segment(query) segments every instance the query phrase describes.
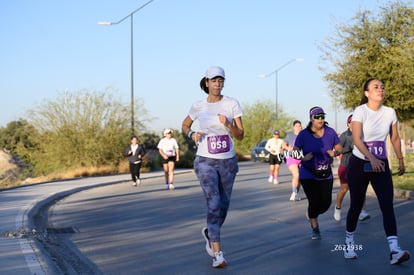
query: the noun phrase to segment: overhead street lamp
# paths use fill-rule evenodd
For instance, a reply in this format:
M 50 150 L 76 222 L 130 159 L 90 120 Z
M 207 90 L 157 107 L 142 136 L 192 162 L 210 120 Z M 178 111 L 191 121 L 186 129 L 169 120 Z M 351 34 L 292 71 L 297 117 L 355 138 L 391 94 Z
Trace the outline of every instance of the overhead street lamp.
M 288 61 L 273 71 L 267 74 L 263 74 L 258 76 L 261 78 L 266 78 L 272 76 L 274 73 L 275 77 L 275 108 L 276 120 L 278 117 L 278 72 L 285 67 L 293 62 L 297 61 L 300 62 L 305 60 L 302 58 L 295 58 Z
M 105 21 L 99 22 L 98 21 L 98 25 L 102 25 L 107 26 L 115 25 L 121 23 L 129 17 L 130 17 L 130 34 L 131 38 L 130 39 L 130 49 L 131 53 L 129 54 L 131 55 L 130 59 L 131 65 L 130 63 L 131 83 L 131 133 L 133 136 L 135 131 L 134 122 L 134 90 L 133 69 L 133 15 L 140 10 L 155 0 L 150 0 L 120 20 L 116 22 Z

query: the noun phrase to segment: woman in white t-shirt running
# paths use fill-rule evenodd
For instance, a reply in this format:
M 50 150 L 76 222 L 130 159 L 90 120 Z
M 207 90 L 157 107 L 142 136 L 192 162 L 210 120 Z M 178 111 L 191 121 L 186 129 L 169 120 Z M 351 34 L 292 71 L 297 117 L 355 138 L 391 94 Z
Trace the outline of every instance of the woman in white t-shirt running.
M 157 147 L 162 158 L 166 186 L 165 189 L 174 190 L 174 174 L 175 162 L 179 162 L 179 147 L 176 139 L 172 137 L 172 130 L 168 129 L 164 129 L 164 137 L 159 142 Z
M 283 161 L 282 155 L 282 151 L 283 139 L 280 138 L 280 134 L 278 130 L 274 130 L 273 134 L 273 138 L 269 139 L 268 140 L 265 145 L 265 149 L 270 153 L 269 160 L 269 177 L 268 182 L 275 184 L 279 184 L 278 178 L 279 176 L 280 165 Z
M 234 148 L 233 137 L 238 140 L 242 140 L 244 136 L 244 131 L 242 123 L 242 110 L 238 100 L 220 94 L 224 86 L 225 75 L 224 70 L 220 67 L 210 67 L 207 71 L 205 76 L 200 80 L 200 85 L 204 92 L 208 94 L 207 98 L 199 101 L 193 104 L 187 116 L 182 123 L 182 132 L 198 144 L 196 156 L 194 163 L 195 172 L 198 178 L 206 200 L 207 208 L 207 227 L 202 229 L 202 234 L 206 242 L 206 248 L 207 252 L 213 259 L 212 267 L 223 267 L 227 265 L 226 261 L 221 250 L 220 239 L 220 230 L 226 218 L 230 202 L 234 182 L 238 169 L 238 163 L 236 157 Z M 190 128 L 195 120 L 198 120 L 200 131 L 194 131 Z
M 347 171 L 347 175 L 350 198 L 350 207 L 347 215 L 345 244 L 344 251 L 344 257 L 348 259 L 356 259 L 357 255 L 354 251 L 361 247 L 354 242 L 354 234 L 357 226 L 358 218 L 364 203 L 367 187 L 370 181 L 376 195 L 379 203 L 383 218 L 383 224 L 390 250 L 390 264 L 398 264 L 409 259 L 410 255 L 408 251 L 402 250 L 399 246 L 398 241 L 396 220 L 394 212 L 393 199 L 394 197 L 392 177 L 388 161 L 386 147 L 386 139 L 389 134 L 390 139 L 394 150 L 399 162 L 398 169 L 398 175 L 404 174 L 405 169 L 401 147 L 401 142 L 397 126 L 398 122 L 395 110 L 393 108 L 382 105 L 384 99 L 385 91 L 384 84 L 375 77 L 366 81 L 364 85 L 363 98 L 360 105 L 354 110 L 351 125 L 354 147 L 348 163 Z

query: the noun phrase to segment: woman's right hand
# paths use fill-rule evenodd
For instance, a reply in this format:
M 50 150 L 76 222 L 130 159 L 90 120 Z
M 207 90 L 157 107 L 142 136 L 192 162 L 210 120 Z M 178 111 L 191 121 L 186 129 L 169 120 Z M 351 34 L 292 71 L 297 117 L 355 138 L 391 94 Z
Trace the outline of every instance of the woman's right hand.
M 197 131 L 199 132 L 195 132 L 192 136 L 192 138 L 197 145 L 199 143 L 202 136 L 203 136 L 203 132 L 201 131 Z
M 310 152 L 306 154 L 302 160 L 303 161 L 307 161 L 312 159 L 313 158 L 313 154 L 314 153 Z
M 374 157 L 370 161 L 373 171 L 374 172 L 384 172 L 385 170 L 385 163 L 382 161 Z

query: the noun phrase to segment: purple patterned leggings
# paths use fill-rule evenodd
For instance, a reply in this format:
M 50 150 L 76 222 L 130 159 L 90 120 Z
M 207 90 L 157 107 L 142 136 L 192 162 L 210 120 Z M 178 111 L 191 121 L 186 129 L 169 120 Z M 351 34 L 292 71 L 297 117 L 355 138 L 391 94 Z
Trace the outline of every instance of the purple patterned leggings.
M 234 181 L 237 173 L 239 169 L 236 157 L 228 159 L 215 159 L 198 156 L 195 159 L 194 164 L 195 172 L 198 178 L 206 200 L 207 208 L 207 226 L 210 239 L 213 242 L 220 242 L 220 230 L 226 218 L 229 207 Z

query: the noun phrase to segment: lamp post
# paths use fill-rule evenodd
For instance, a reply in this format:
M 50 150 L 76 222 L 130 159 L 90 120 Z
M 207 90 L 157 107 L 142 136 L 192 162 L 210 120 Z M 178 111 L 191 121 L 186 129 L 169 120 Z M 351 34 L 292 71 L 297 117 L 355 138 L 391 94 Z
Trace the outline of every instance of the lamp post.
M 297 61 L 300 62 L 304 60 L 303 58 L 295 58 L 288 61 L 273 71 L 267 74 L 266 74 L 259 75 L 259 77 L 264 78 L 272 76 L 274 73 L 275 77 L 275 108 L 276 120 L 278 117 L 278 72 L 285 67 L 293 62 Z
M 131 90 L 131 133 L 133 136 L 135 131 L 134 120 L 134 90 L 133 69 L 133 15 L 140 10 L 155 0 L 150 0 L 120 20 L 116 22 L 107 21 L 99 22 L 98 21 L 98 25 L 110 26 L 113 25 L 119 24 L 121 23 L 129 17 L 130 17 L 130 37 L 131 35 L 130 42 L 130 62 L 131 62 L 130 66 L 131 80 L 130 78 L 131 84 L 130 82 Z

